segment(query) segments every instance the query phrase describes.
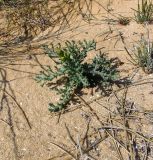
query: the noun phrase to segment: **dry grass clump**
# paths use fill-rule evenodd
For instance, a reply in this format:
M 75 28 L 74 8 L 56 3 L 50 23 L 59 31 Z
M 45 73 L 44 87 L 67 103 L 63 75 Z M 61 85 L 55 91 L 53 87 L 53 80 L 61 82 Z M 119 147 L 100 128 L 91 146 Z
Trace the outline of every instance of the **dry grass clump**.
M 6 15 L 8 27 L 7 27 L 9 32 L 13 32 L 13 34 L 22 36 L 26 39 L 30 37 L 32 37 L 38 34 L 42 31 L 43 31 L 49 27 L 55 28 L 54 27 L 60 26 L 60 30 L 63 27 L 69 26 L 70 20 L 76 19 L 77 15 L 85 16 L 86 14 L 90 14 L 92 9 L 92 1 L 86 0 L 69 1 L 57 0 L 58 1 L 50 0 L 38 0 L 40 1 L 34 0 L 20 0 L 16 1 L 4 1 L 1 5 L 2 9 L 6 11 Z

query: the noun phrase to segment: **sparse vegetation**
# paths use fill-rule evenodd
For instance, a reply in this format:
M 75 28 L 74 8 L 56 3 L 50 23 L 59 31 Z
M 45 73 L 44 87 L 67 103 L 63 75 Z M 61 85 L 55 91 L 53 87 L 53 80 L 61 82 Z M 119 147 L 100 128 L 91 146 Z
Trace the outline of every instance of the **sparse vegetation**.
M 135 14 L 135 19 L 138 23 L 142 23 L 146 22 L 150 23 L 153 19 L 152 20 L 153 16 L 153 6 L 152 1 L 148 0 L 141 0 L 141 4 L 139 0 L 138 0 L 138 7 L 136 11 L 134 8 Z
M 118 73 L 115 66 L 111 60 L 107 59 L 107 57 L 103 54 L 98 55 L 93 59 L 91 63 L 88 63 L 84 61 L 86 57 L 88 52 L 96 49 L 96 42 L 92 41 L 86 41 L 84 40 L 83 42 L 79 41 L 78 44 L 74 41 L 70 42 L 68 41 L 66 42 L 64 47 L 63 47 L 59 44 L 60 45 L 56 48 L 50 49 L 46 46 L 44 46 L 47 53 L 51 58 L 56 57 L 58 58 L 58 61 L 55 61 L 57 65 L 56 70 L 57 71 L 53 71 L 49 66 L 46 71 L 42 71 L 36 78 L 37 81 L 42 83 L 42 85 L 43 85 L 47 83 L 51 83 L 54 79 L 59 78 L 62 83 L 62 88 L 55 87 L 59 95 L 60 93 L 61 95 L 60 102 L 59 102 L 55 105 L 51 103 L 49 105 L 49 110 L 54 112 L 63 109 L 69 102 L 72 97 L 72 96 L 76 91 L 79 88 L 87 87 L 91 87 L 95 86 L 99 84 L 104 88 L 109 86 L 113 84 L 117 79 Z
M 153 102 L 153 39 L 151 35 L 153 34 L 153 26 L 151 25 L 153 18 L 153 4 L 152 0 L 135 0 L 131 1 L 123 0 L 108 0 L 104 1 L 100 0 L 0 0 L 0 113 L 1 137 L 0 142 L 3 147 L 0 147 L 0 159 L 13 159 L 17 160 L 21 159 L 72 160 L 91 160 L 95 159 L 100 160 L 106 159 L 115 160 L 153 160 L 153 112 L 152 108 Z M 131 8 L 135 8 L 133 16 Z M 40 84 L 43 88 L 39 87 L 36 81 Z M 49 113 L 47 109 L 48 104 Z
M 149 38 L 147 39 L 142 35 L 140 40 L 139 40 L 137 44 L 134 44 L 133 49 L 133 54 L 131 60 L 133 64 L 138 66 L 142 68 L 145 73 L 152 73 L 153 71 L 153 42 L 150 42 Z

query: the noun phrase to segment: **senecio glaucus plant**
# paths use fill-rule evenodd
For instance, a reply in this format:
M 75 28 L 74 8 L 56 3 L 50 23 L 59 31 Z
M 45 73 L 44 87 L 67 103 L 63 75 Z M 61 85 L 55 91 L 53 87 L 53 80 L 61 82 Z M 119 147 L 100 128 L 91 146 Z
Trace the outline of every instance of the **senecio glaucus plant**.
M 63 48 L 60 43 L 56 49 L 52 44 L 52 48 L 49 48 L 47 45 L 43 46 L 45 53 L 55 62 L 56 66 L 54 69 L 49 66 L 48 67 L 45 71 L 41 71 L 36 77 L 36 81 L 41 83 L 42 86 L 47 85 L 53 81 L 57 82 L 54 88 L 60 96 L 60 101 L 56 104 L 49 103 L 49 110 L 52 112 L 56 112 L 65 108 L 71 99 L 74 94 L 79 89 L 87 87 L 93 87 L 97 85 L 101 85 L 104 88 L 109 86 L 113 84 L 118 77 L 118 72 L 113 61 L 108 59 L 105 54 L 100 53 L 94 57 L 91 63 L 88 63 L 84 61 L 87 56 L 88 52 L 96 49 L 96 43 L 93 39 L 93 41 L 89 41 L 83 40 L 85 41 L 74 42 L 76 41 L 67 41 L 65 42 L 65 46 Z

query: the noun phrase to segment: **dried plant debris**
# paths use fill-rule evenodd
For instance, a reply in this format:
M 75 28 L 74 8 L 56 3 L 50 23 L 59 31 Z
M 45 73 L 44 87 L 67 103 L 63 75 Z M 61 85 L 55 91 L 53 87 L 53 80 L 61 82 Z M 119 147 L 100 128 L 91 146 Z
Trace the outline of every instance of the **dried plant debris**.
M 121 25 L 126 25 L 124 26 L 129 25 L 130 21 L 130 18 L 121 16 L 118 18 L 118 23 Z
M 116 152 L 118 156 L 118 158 L 124 160 L 124 157 L 128 157 L 125 159 L 137 160 L 135 159 L 140 160 L 147 159 L 151 160 L 153 157 L 152 150 L 153 140 L 153 136 L 149 134 L 148 135 L 149 131 L 147 133 L 145 130 L 147 125 L 149 130 L 152 126 L 152 124 L 145 117 L 147 113 L 141 107 L 136 105 L 134 102 L 130 101 L 127 100 L 127 94 L 128 88 L 125 88 L 125 90 L 122 97 L 118 97 L 116 93 L 115 96 L 117 99 L 117 106 L 115 111 L 111 111 L 109 114 L 108 118 L 105 125 L 100 128 L 99 129 L 101 133 L 105 133 L 102 131 L 107 131 L 108 135 L 109 133 L 110 140 L 109 140 L 114 147 L 113 148 Z M 148 115 L 152 115 L 150 111 L 148 111 Z
M 87 1 L 82 0 L 76 1 L 66 1 L 60 0 L 56 1 L 52 0 L 38 0 L 40 1 L 34 0 L 14 0 L 16 1 L 10 0 L 12 1 L 3 1 L 1 5 L 3 6 L 3 11 L 4 9 L 6 13 L 7 25 L 7 32 L 12 33 L 12 35 L 21 36 L 25 38 L 26 39 L 30 37 L 33 37 L 43 31 L 50 27 L 52 28 L 52 31 L 55 27 L 60 29 L 61 30 L 63 29 L 61 28 L 69 27 L 70 23 L 72 23 L 74 19 L 75 20 L 78 15 L 83 16 L 81 15 L 92 17 L 92 1 L 86 0 Z

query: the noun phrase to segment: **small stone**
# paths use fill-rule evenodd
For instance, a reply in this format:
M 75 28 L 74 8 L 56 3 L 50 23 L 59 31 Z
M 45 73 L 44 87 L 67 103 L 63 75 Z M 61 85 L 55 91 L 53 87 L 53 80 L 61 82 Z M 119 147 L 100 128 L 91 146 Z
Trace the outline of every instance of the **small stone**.
M 28 150 L 25 148 L 20 149 L 23 151 L 24 151 Z
M 96 94 L 96 97 L 100 97 L 100 94 Z

